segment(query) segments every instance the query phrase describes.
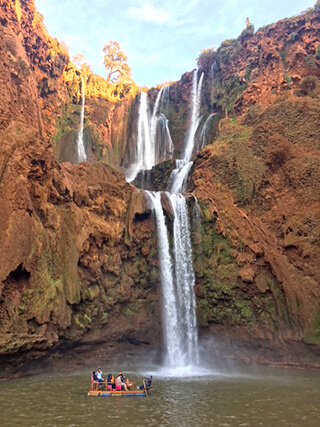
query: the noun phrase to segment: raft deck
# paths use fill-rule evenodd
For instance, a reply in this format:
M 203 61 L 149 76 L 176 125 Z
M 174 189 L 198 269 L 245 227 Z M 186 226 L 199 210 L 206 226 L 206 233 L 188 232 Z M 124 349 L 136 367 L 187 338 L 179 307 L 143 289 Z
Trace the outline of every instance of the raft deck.
M 87 394 L 89 396 L 139 396 L 147 396 L 146 390 L 142 389 L 144 390 L 127 390 L 129 391 L 121 390 L 111 390 L 113 391 L 107 390 L 89 390 Z

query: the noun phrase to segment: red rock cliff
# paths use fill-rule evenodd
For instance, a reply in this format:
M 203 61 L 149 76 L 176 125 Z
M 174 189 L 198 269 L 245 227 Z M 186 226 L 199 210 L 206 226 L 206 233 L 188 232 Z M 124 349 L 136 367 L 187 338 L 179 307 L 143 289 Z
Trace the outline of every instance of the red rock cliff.
M 120 173 L 105 164 L 84 164 L 77 166 L 56 163 L 50 140 L 59 108 L 68 95 L 63 74 L 69 59 L 57 42 L 48 36 L 36 11 L 32 1 L 17 1 L 1 2 L 0 15 L 1 26 L 0 49 L 1 54 L 0 77 L 1 96 L 0 101 L 1 122 L 0 129 L 0 248 L 1 252 L 0 281 L 0 353 L 3 360 L 9 360 L 11 354 L 15 361 L 39 357 L 52 347 L 65 342 L 72 346 L 81 344 L 81 337 L 86 335 L 86 342 L 108 343 L 110 348 L 118 341 L 151 343 L 159 338 L 159 317 L 157 285 L 158 273 L 156 255 L 151 249 L 153 240 L 150 218 L 145 212 L 144 199 L 141 192 L 128 184 Z

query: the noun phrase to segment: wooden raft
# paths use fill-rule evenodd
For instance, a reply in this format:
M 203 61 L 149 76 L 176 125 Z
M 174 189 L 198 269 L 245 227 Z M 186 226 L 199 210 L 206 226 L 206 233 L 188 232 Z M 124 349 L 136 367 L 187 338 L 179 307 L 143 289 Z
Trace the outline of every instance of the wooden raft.
M 121 390 L 112 390 L 114 391 L 106 390 L 91 390 L 86 394 L 89 396 L 138 396 L 147 396 L 146 391 L 144 390 L 127 390 L 129 391 Z

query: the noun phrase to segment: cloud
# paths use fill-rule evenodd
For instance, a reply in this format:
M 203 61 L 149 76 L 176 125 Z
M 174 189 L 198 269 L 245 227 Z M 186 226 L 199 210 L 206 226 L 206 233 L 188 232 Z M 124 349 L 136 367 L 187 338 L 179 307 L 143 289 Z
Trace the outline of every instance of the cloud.
M 171 0 L 155 0 L 152 2 L 145 0 L 139 0 L 139 6 L 128 8 L 128 15 L 133 18 L 142 21 L 147 21 L 155 24 L 166 25 L 173 27 L 182 25 L 192 21 L 192 16 L 189 15 L 198 4 L 200 0 L 175 0 L 174 4 Z
M 151 22 L 157 24 L 165 24 L 171 20 L 170 14 L 163 9 L 150 4 L 146 4 L 140 7 L 129 7 L 128 12 L 129 16 L 142 21 L 146 21 Z

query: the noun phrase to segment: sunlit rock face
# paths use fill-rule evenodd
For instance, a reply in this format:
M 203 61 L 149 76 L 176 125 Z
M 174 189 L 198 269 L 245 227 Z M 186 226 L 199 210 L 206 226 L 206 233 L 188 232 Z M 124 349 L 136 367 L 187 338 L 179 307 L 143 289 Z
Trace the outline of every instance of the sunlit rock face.
M 92 75 L 86 79 L 83 138 L 88 162 L 77 165 L 77 140 L 81 114 L 81 76 L 59 44 L 47 34 L 32 1 L 9 0 L 0 5 L 1 32 L 0 91 L 0 210 L 0 350 L 2 360 L 15 364 L 46 355 L 59 358 L 67 350 L 82 348 L 86 354 L 100 348 L 105 357 L 120 348 L 119 342 L 147 348 L 161 344 L 160 275 L 154 222 L 142 192 L 127 183 L 121 171 L 125 173 L 134 161 L 139 103 L 139 91 L 115 102 L 111 99 L 105 79 Z M 306 354 L 316 365 L 319 348 L 319 163 L 319 18 L 316 11 L 271 25 L 253 34 L 249 31 L 235 41 L 224 43 L 201 69 L 204 75 L 199 127 L 194 136 L 199 148 L 206 145 L 196 156 L 188 188 L 198 199 L 201 211 L 201 226 L 196 220 L 192 227 L 198 322 L 203 335 L 214 336 L 225 343 L 224 351 L 230 356 L 253 358 L 257 361 L 300 362 Z M 159 163 L 150 172 L 150 190 L 165 190 L 176 158 L 181 158 L 190 118 L 190 99 L 193 73 L 186 73 L 169 87 L 167 103 L 163 107 L 173 144 L 172 159 Z M 155 105 L 159 89 L 152 88 L 147 94 L 151 112 Z M 166 222 L 172 221 L 170 207 L 164 206 Z M 203 144 L 203 129 L 210 116 L 210 126 Z M 135 183 L 138 187 L 147 182 L 139 173 Z M 195 202 L 191 195 L 188 202 L 190 216 Z M 248 352 L 241 352 L 243 342 Z
M 7 24 L 1 27 L 2 59 L 0 73 L 6 82 L 1 98 L 1 196 L 0 243 L 2 259 L 0 269 L 0 350 L 2 361 L 11 360 L 16 363 L 43 356 L 48 350 L 64 343 L 69 349 L 83 341 L 104 344 L 110 349 L 117 341 L 148 344 L 159 341 L 160 331 L 157 284 L 159 275 L 156 252 L 153 248 L 152 223 L 141 192 L 128 184 L 121 173 L 102 163 L 87 163 L 76 166 L 69 163 L 57 163 L 51 141 L 55 133 L 54 125 L 59 121 L 59 109 L 68 96 L 65 75 L 68 71 L 68 59 L 59 46 L 46 34 L 31 2 L 26 2 L 17 16 L 16 9 L 18 2 L 9 2 L 1 5 L 0 12 L 1 20 Z M 52 48 L 53 63 L 48 58 L 49 44 Z M 33 44 L 36 37 L 38 47 L 35 52 Z M 21 30 L 23 37 L 17 35 Z

